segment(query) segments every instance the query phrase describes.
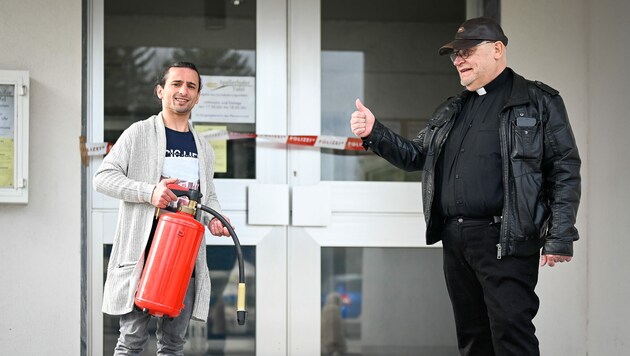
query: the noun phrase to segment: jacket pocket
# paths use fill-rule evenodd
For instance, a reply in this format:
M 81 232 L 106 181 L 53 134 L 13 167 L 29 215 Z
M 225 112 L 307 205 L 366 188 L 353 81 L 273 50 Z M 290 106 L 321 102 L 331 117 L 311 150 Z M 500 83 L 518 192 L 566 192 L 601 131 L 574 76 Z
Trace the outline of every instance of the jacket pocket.
M 542 158 L 542 131 L 540 121 L 535 118 L 529 117 L 518 117 L 512 121 L 512 137 L 511 158 L 514 160 L 537 160 Z
M 531 173 L 522 175 L 514 178 L 515 190 L 513 205 L 513 211 L 517 212 L 516 218 L 518 222 L 518 228 L 514 232 L 515 240 L 520 241 L 540 238 L 546 227 L 546 220 L 548 219 L 549 209 L 543 200 L 541 194 L 542 174 L 538 172 Z
M 132 305 L 135 292 L 135 285 L 133 290 L 131 287 L 133 273 L 137 262 L 121 262 L 123 263 L 118 263 L 108 270 L 103 293 L 103 310 L 107 313 L 116 314 L 127 313 L 126 308 Z

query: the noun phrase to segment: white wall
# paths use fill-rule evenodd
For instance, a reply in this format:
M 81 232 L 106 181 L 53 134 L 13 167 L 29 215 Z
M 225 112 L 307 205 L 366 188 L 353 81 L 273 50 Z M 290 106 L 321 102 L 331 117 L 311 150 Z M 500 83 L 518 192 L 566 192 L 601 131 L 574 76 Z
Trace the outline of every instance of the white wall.
M 507 53 L 509 66 L 527 78 L 540 80 L 560 91 L 566 105 L 583 163 L 581 172 L 583 180 L 582 197 L 578 218 L 578 227 L 581 239 L 574 244 L 574 257 L 572 261 L 552 268 L 547 267 L 541 268 L 537 291 L 541 300 L 539 313 L 535 320 L 542 355 L 587 355 L 587 283 L 589 222 L 586 218 L 590 212 L 588 198 L 589 162 L 588 158 L 589 150 L 587 134 L 589 120 L 588 109 L 589 101 L 588 83 L 588 49 L 587 45 L 588 29 L 585 25 L 587 16 L 585 0 L 543 0 L 515 1 L 503 0 L 502 5 L 502 25 L 509 40 Z
M 0 298 L 0 353 L 7 355 L 78 355 L 80 344 L 80 229 L 81 184 L 79 142 L 81 123 L 81 0 L 60 0 L 52 2 L 33 0 L 3 0 L 0 7 L 0 70 L 30 70 L 30 118 L 29 205 L 16 205 L 0 204 Z
M 589 117 L 588 134 L 590 167 L 589 171 L 588 246 L 588 349 L 590 355 L 628 355 L 630 351 L 630 308 L 627 303 L 630 299 L 630 258 L 630 219 L 627 214 L 630 197 L 630 161 L 628 157 L 630 126 L 628 111 L 628 85 L 630 81 L 630 23 L 628 19 L 630 4 L 627 0 L 604 0 L 589 2 L 587 8 L 588 18 L 584 25 L 588 28 L 587 40 L 589 44 L 587 86 L 589 101 L 588 113 Z
M 627 337 L 630 333 L 630 308 L 626 305 L 630 297 L 630 279 L 627 275 L 630 265 L 628 257 L 630 222 L 626 213 L 627 202 L 630 198 L 630 166 L 627 151 L 627 140 L 630 124 L 623 106 L 627 100 L 627 86 L 630 81 L 628 66 L 630 62 L 630 24 L 627 19 L 630 8 L 630 2 L 618 0 L 590 1 L 586 0 L 536 1 L 520 2 L 504 0 L 502 13 L 504 26 L 511 40 L 510 57 L 511 64 L 528 75 L 545 81 L 560 90 L 566 102 L 583 160 L 583 195 L 578 224 L 583 239 L 576 244 L 576 258 L 568 265 L 564 265 L 558 270 L 542 270 L 539 291 L 542 301 L 540 315 L 537 319 L 542 354 L 585 355 L 616 355 L 627 354 L 630 347 Z

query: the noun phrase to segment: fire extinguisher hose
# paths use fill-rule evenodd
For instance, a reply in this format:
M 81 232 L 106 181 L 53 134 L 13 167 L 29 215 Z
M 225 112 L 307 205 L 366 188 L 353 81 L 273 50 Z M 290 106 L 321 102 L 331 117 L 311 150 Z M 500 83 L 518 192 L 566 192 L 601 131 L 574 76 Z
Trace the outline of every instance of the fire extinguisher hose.
M 239 275 L 239 279 L 237 299 L 237 320 L 239 325 L 244 325 L 247 314 L 245 307 L 245 298 L 246 292 L 244 268 L 243 256 L 241 246 L 238 238 L 230 223 L 219 213 L 211 208 L 197 203 L 197 208 L 209 213 L 219 220 L 227 228 L 234 243 L 237 256 Z

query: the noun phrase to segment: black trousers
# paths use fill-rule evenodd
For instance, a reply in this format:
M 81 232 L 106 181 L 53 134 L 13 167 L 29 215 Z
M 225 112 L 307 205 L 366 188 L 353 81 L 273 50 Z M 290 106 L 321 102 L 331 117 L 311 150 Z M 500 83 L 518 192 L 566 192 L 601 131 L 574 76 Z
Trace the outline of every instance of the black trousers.
M 539 308 L 539 300 L 534 290 L 537 283 L 539 256 L 521 257 L 506 256 L 497 260 L 497 243 L 499 242 L 500 224 L 491 224 L 490 219 L 486 220 L 448 219 L 446 223 L 443 236 L 444 271 L 446 282 L 454 313 L 460 354 L 469 356 L 514 355 L 520 356 L 539 355 L 538 341 L 532 321 Z

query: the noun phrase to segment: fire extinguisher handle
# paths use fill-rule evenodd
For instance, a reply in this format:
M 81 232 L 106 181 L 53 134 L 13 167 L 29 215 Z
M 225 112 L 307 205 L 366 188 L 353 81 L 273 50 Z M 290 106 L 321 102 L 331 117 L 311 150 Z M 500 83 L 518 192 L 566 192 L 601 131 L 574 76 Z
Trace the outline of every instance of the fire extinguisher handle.
M 192 200 L 199 202 L 202 196 L 201 192 L 199 190 L 195 190 L 186 188 L 174 183 L 170 183 L 172 184 L 167 184 L 167 188 L 171 190 L 177 197 L 184 196 L 185 196 Z

